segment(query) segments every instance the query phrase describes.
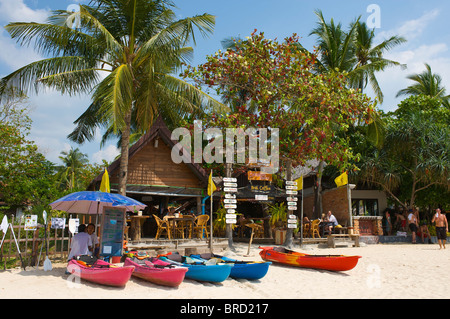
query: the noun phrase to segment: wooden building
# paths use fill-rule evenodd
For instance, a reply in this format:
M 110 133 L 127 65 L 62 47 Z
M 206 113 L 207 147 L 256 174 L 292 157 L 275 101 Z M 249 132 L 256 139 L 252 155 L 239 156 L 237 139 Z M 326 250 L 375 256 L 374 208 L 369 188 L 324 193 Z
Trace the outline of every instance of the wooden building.
M 144 211 L 144 215 L 151 216 L 155 214 L 162 216 L 164 211 L 170 205 L 179 207 L 190 212 L 201 213 L 202 198 L 206 197 L 207 179 L 207 174 L 201 166 L 193 162 L 176 164 L 172 160 L 171 153 L 174 146 L 178 143 L 171 140 L 171 132 L 162 119 L 158 117 L 151 129 L 137 142 L 129 150 L 129 159 L 126 195 L 147 204 L 148 208 Z M 110 178 L 111 192 L 118 193 L 118 176 L 120 169 L 120 157 L 107 168 Z M 154 219 L 150 217 L 143 227 L 145 236 L 153 236 Z M 103 174 L 99 174 L 92 182 L 89 187 L 90 190 L 98 190 L 100 185 Z

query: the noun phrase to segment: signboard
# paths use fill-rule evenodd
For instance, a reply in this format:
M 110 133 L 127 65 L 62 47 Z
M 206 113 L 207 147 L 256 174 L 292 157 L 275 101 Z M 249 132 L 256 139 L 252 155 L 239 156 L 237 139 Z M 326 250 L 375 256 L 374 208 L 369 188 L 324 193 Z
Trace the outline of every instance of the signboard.
M 252 171 L 248 171 L 248 180 L 268 181 L 272 182 L 272 176 L 271 174 L 267 174 L 259 172 Z
M 224 192 L 237 192 L 238 191 L 237 188 L 231 188 L 225 187 L 224 190 Z
M 269 200 L 268 195 L 255 195 L 255 200 L 262 201 L 267 201 Z
M 51 229 L 64 229 L 65 227 L 66 218 L 53 218 L 52 216 L 51 221 Z
M 24 230 L 29 231 L 35 231 L 37 228 L 37 224 L 38 216 L 36 215 L 26 215 L 25 217 Z
M 102 216 L 100 245 L 100 256 L 121 256 L 122 254 L 126 209 L 118 207 L 104 207 L 103 209 Z
M 227 177 L 223 178 L 223 181 L 226 182 L 236 183 L 237 182 L 237 178 L 232 178 Z

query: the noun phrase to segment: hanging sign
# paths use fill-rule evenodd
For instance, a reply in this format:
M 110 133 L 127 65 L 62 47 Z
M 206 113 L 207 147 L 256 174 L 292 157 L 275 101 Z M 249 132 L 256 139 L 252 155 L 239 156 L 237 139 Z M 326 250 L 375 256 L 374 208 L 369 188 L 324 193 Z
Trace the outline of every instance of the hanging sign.
M 66 218 L 56 218 L 52 217 L 51 220 L 51 229 L 64 229 L 65 227 Z
M 24 230 L 27 231 L 33 231 L 37 229 L 37 222 L 38 216 L 36 215 L 26 215 L 25 217 Z
M 272 176 L 273 175 L 264 173 L 252 171 L 248 171 L 248 180 L 266 181 L 272 181 Z

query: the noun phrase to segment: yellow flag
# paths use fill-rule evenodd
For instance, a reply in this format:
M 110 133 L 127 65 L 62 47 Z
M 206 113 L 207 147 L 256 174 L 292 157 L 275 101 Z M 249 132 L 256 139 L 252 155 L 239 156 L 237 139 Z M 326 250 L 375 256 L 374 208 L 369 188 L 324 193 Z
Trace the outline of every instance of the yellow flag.
M 100 192 L 103 192 L 110 193 L 110 186 L 109 177 L 107 169 L 105 169 L 105 171 L 103 175 L 100 187 Z
M 207 191 L 209 196 L 211 196 L 213 192 L 217 189 L 215 184 L 212 179 L 212 172 L 211 172 L 209 177 L 208 184 L 208 189 Z
M 300 178 L 296 180 L 297 184 L 297 190 L 302 190 L 303 188 L 303 176 L 300 177 Z
M 344 173 L 335 179 L 335 184 L 336 182 L 337 187 L 340 187 L 348 184 L 348 176 L 347 172 L 344 172 Z

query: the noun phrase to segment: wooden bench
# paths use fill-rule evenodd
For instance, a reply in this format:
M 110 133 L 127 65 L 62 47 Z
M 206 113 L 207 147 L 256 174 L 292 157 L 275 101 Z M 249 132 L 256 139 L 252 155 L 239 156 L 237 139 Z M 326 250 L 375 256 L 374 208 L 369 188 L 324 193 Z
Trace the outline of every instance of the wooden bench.
M 330 248 L 335 248 L 336 246 L 336 242 L 344 242 L 353 241 L 354 243 L 354 247 L 360 247 L 359 239 L 360 237 L 359 235 L 341 234 L 332 234 L 327 236 L 327 241 L 329 249 Z

